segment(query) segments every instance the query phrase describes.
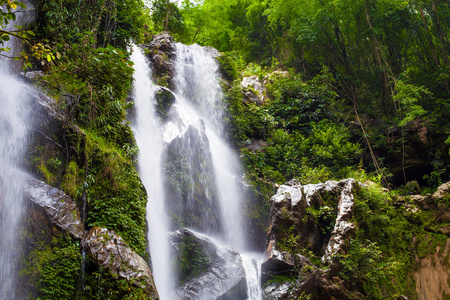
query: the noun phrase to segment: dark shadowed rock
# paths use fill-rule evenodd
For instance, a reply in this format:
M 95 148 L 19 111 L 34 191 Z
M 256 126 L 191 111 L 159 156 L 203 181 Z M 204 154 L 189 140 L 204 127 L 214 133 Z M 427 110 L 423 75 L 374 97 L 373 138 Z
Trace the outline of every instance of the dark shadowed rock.
M 148 57 L 151 63 L 152 63 L 153 75 L 157 82 L 159 82 L 159 78 L 165 77 L 171 79 L 173 78 L 174 73 L 173 64 L 173 60 L 176 54 L 175 46 L 175 42 L 172 36 L 167 32 L 162 32 L 162 33 L 155 35 L 149 45 L 142 46 L 149 50 Z
M 202 299 L 206 300 L 215 299 L 226 300 L 230 299 L 239 300 L 247 299 L 245 272 L 240 255 L 236 251 L 225 246 L 219 245 L 209 238 L 201 234 L 195 233 L 187 229 L 181 229 L 171 234 L 170 239 L 176 253 L 175 258 L 179 269 L 181 265 L 181 273 L 188 271 L 184 277 L 185 281 L 176 289 L 173 299 Z M 186 262 L 197 267 L 192 268 L 182 264 Z
M 216 193 L 216 186 L 214 178 L 214 172 L 211 155 L 209 149 L 209 142 L 204 132 L 193 126 L 189 126 L 186 132 L 180 137 L 175 138 L 167 147 L 163 155 L 163 161 L 166 191 L 166 204 L 171 216 L 175 216 L 172 220 L 172 231 L 184 226 L 208 233 L 218 233 L 221 231 L 220 218 L 220 208 Z

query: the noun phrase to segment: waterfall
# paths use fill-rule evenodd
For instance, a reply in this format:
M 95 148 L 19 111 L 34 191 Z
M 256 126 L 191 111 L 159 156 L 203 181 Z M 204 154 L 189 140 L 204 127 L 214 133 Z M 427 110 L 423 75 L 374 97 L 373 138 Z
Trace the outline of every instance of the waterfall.
M 149 228 L 148 238 L 150 246 L 150 253 L 152 260 L 153 273 L 160 297 L 163 299 L 169 299 L 169 294 L 173 288 L 170 264 L 169 256 L 168 223 L 165 208 L 161 168 L 161 158 L 163 146 L 161 127 L 155 109 L 155 87 L 151 80 L 151 71 L 145 57 L 137 46 L 133 46 L 131 59 L 134 63 L 134 94 L 135 114 L 132 127 L 139 150 L 138 163 L 138 170 L 142 181 L 147 191 L 148 196 L 147 211 L 147 220 Z
M 242 174 L 238 158 L 226 141 L 223 120 L 225 113 L 222 97 L 222 92 L 219 80 L 218 66 L 214 59 L 201 47 L 197 45 L 188 46 L 177 43 L 174 84 L 176 88 L 177 101 L 171 110 L 177 111 L 182 123 L 191 125 L 196 123 L 202 126 L 195 125 L 199 131 L 203 132 L 209 143 L 207 151 L 211 154 L 211 159 L 217 205 L 216 210 L 218 221 L 222 229 L 215 233 L 231 246 L 238 250 L 244 250 L 246 246 L 241 215 L 242 194 L 235 178 Z M 183 134 L 179 131 L 178 136 Z M 212 224 L 208 224 L 210 229 Z
M 21 252 L 20 238 L 21 238 L 19 230 L 24 212 L 22 188 L 22 175 L 17 170 L 20 166 L 26 149 L 28 133 L 31 127 L 29 95 L 30 91 L 28 87 L 13 76 L 10 71 L 17 68 L 12 67 L 10 60 L 3 58 L 0 62 L 0 142 L 0 191 L 0 299 L 21 299 L 18 286 L 19 278 L 18 258 Z M 17 55 L 17 40 L 13 38 L 2 46 L 11 48 L 10 53 L 1 53 L 10 56 Z M 10 31 L 14 28 L 11 22 L 5 29 Z M 15 23 L 21 24 L 19 16 Z
M 204 132 L 209 144 L 209 149 L 212 159 L 219 213 L 219 221 L 222 230 L 216 233 L 216 237 L 240 252 L 246 274 L 248 299 L 255 300 L 261 299 L 262 295 L 260 284 L 260 265 L 257 256 L 243 254 L 248 247 L 245 237 L 243 220 L 243 189 L 239 181 L 242 172 L 238 156 L 233 151 L 226 137 L 226 131 L 223 120 L 226 115 L 221 86 L 218 65 L 212 56 L 204 48 L 197 45 L 186 46 L 181 44 L 177 44 L 174 83 L 176 87 L 177 101 L 172 109 L 176 109 L 183 123 L 190 124 L 201 123 L 200 130 Z
M 154 94 L 163 92 L 162 87 L 156 87 L 150 80 L 151 74 L 140 51 L 135 46 L 132 58 L 135 64 L 135 119 L 133 126 L 137 143 L 140 150 L 138 167 L 149 197 L 148 208 L 149 239 L 153 270 L 157 287 L 162 299 L 170 299 L 174 295 L 167 292 L 175 288 L 176 274 L 171 274 L 170 249 L 167 236 L 167 231 L 188 227 L 240 252 L 247 281 L 247 295 L 249 300 L 258 300 L 262 297 L 258 259 L 253 255 L 244 254 L 248 247 L 245 236 L 243 220 L 243 188 L 240 182 L 242 171 L 238 157 L 231 147 L 226 135 L 226 128 L 223 120 L 226 114 L 221 86 L 218 65 L 213 57 L 203 48 L 197 45 L 186 46 L 181 44 L 176 44 L 176 59 L 174 63 L 175 76 L 173 77 L 174 91 L 163 89 L 174 98 L 166 115 L 159 118 L 155 110 L 157 100 Z

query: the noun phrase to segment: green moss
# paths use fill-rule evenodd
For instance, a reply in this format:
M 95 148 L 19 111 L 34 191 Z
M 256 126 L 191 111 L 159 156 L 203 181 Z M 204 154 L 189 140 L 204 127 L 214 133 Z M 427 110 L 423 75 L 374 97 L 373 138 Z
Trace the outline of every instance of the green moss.
M 185 235 L 182 241 L 179 245 L 179 250 L 177 259 L 176 264 L 179 276 L 178 279 L 181 284 L 190 278 L 193 278 L 203 273 L 211 266 L 212 262 L 216 259 L 216 255 L 214 249 L 209 248 L 209 245 L 202 242 L 198 240 L 194 237 L 189 235 Z
M 447 236 L 442 234 L 438 234 L 429 232 L 421 232 L 418 236 L 417 253 L 419 257 L 420 258 L 424 258 L 430 255 L 435 253 L 438 246 L 440 247 L 441 251 L 443 250 L 446 244 L 447 238 Z
M 234 61 L 231 57 L 226 54 L 221 54 L 217 59 L 219 63 L 219 68 L 220 72 L 224 78 L 226 80 L 231 83 L 232 82 L 239 78 L 239 74 L 237 70 L 237 68 Z
M 159 90 L 161 91 L 157 91 L 155 96 L 156 98 L 156 109 L 158 114 L 160 118 L 165 119 L 171 106 L 174 102 L 175 101 L 175 97 L 170 91 L 164 90 Z
M 35 248 L 29 255 L 26 268 L 21 271 L 21 276 L 26 277 L 28 281 L 32 283 L 37 288 L 42 295 L 42 299 L 74 299 L 78 293 L 77 288 L 77 284 L 81 267 L 81 255 L 79 249 L 79 243 L 71 238 L 67 235 L 62 235 L 58 237 L 54 237 L 51 245 L 45 244 L 43 240 L 39 241 L 40 246 Z
M 133 250 L 137 251 L 141 255 L 145 257 L 146 241 L 145 235 L 146 229 L 145 216 L 147 197 L 144 188 L 136 171 L 132 163 L 125 156 L 122 150 L 117 149 L 114 145 L 103 138 L 90 131 L 86 131 L 86 149 L 88 161 L 88 175 L 91 179 L 82 184 L 86 187 L 87 207 L 88 214 L 86 219 L 88 226 L 99 226 L 114 230 L 123 237 Z
M 83 175 L 75 161 L 71 161 L 67 166 L 66 168 L 65 175 L 64 175 L 62 180 L 61 189 L 74 200 L 76 200 L 78 196 L 77 192 L 81 184 L 80 180 L 83 176 Z

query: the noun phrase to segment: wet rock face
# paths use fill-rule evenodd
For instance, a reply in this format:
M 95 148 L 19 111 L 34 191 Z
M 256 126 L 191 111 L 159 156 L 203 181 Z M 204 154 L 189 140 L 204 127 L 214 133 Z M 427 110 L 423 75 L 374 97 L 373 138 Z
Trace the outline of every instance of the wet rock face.
M 38 180 L 31 178 L 27 178 L 25 182 L 24 191 L 25 196 L 35 206 L 41 210 L 51 224 L 62 230 L 66 231 L 76 238 L 81 240 L 82 244 L 85 246 L 92 257 L 99 265 L 109 270 L 113 275 L 130 280 L 134 280 L 133 283 L 144 289 L 144 290 L 151 299 L 159 299 L 150 269 L 146 261 L 135 252 L 131 250 L 124 240 L 113 231 L 105 228 L 95 227 L 88 232 L 84 231 L 84 226 L 81 220 L 79 211 L 76 205 L 72 199 L 61 191 Z
M 295 180 L 281 186 L 271 200 L 269 228 L 267 238 L 265 259 L 262 265 L 262 283 L 284 276 L 293 280 L 288 282 L 269 282 L 265 287 L 264 291 L 266 299 L 291 299 L 298 297 L 303 293 L 314 295 L 312 299 L 329 299 L 333 296 L 342 299 L 348 299 L 349 292 L 332 282 L 332 274 L 338 272 L 340 267 L 332 258 L 335 254 L 345 254 L 347 249 L 348 241 L 355 231 L 355 226 L 350 222 L 354 215 L 354 194 L 362 184 L 351 178 L 339 182 L 333 181 L 318 184 L 300 185 Z M 330 266 L 327 274 L 313 265 L 307 258 L 297 253 L 302 250 L 306 252 L 310 251 L 316 256 L 322 257 L 322 261 Z M 358 299 L 358 294 L 351 294 Z
M 155 35 L 149 45 L 143 47 L 150 49 L 148 57 L 153 66 L 154 76 L 156 80 L 159 77 L 168 77 L 169 79 L 173 78 L 174 73 L 173 64 L 172 62 L 176 54 L 175 43 L 174 39 L 170 34 L 166 32 L 162 32 L 162 33 Z
M 203 235 L 191 231 L 187 229 L 181 229 L 171 234 L 170 238 L 174 251 L 174 259 L 177 263 L 178 267 L 181 271 L 183 281 L 177 288 L 172 299 L 202 299 L 207 300 L 212 299 L 229 300 L 241 300 L 247 299 L 247 287 L 245 277 L 245 272 L 240 255 L 234 250 L 224 246 L 217 245 L 210 239 Z
M 168 145 L 163 155 L 166 197 L 167 208 L 172 216 L 177 216 L 172 221 L 172 229 L 175 230 L 183 226 L 186 226 L 204 232 L 214 234 L 219 233 L 221 229 L 219 216 L 220 210 L 216 193 L 216 187 L 214 177 L 214 172 L 211 155 L 209 151 L 209 142 L 204 132 L 192 126 L 190 126 L 183 136 L 176 138 Z
M 25 192 L 26 197 L 34 203 L 45 210 L 53 224 L 66 231 L 76 238 L 80 239 L 84 237 L 84 226 L 81 221 L 80 213 L 76 205 L 71 198 L 66 195 L 61 191 L 42 182 L 32 178 L 26 179 Z

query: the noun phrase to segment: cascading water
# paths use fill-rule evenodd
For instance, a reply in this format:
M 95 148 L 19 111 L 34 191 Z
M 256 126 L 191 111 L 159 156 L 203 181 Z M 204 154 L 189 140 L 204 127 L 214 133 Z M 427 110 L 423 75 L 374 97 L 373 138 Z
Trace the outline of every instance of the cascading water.
M 167 233 L 168 229 L 177 229 L 181 226 L 191 228 L 235 249 L 242 253 L 246 251 L 247 247 L 242 219 L 242 188 L 238 180 L 242 173 L 237 155 L 233 151 L 227 141 L 223 119 L 225 114 L 217 62 L 205 49 L 196 45 L 188 46 L 176 44 L 175 76 L 173 80 L 176 91 L 172 93 L 175 100 L 164 120 L 164 124 L 160 123 L 155 112 L 155 88 L 150 80 L 150 71 L 141 66 L 146 63 L 140 51 L 135 47 L 132 58 L 135 64 L 135 121 L 133 126 L 137 143 L 140 149 L 139 162 L 139 171 L 149 195 L 148 214 L 150 247 L 155 280 L 162 299 L 172 299 L 171 289 L 175 287 L 174 277 L 171 273 L 170 253 Z M 259 300 L 262 296 L 260 285 L 260 266 L 254 256 L 243 254 L 242 259 L 247 281 L 247 297 L 252 300 Z M 171 216 L 169 220 L 167 213 Z
M 133 51 L 131 59 L 134 63 L 134 92 L 135 114 L 132 127 L 139 150 L 138 165 L 139 174 L 148 193 L 147 218 L 149 229 L 149 236 L 150 252 L 152 260 L 153 272 L 158 291 L 162 299 L 169 299 L 169 294 L 173 288 L 169 256 L 168 223 L 165 210 L 161 168 L 161 158 L 163 146 L 161 127 L 155 109 L 155 87 L 151 80 L 151 72 L 146 59 L 137 46 L 133 46 Z
M 222 101 L 222 91 L 219 80 L 219 68 L 213 57 L 203 48 L 197 45 L 186 46 L 181 44 L 177 44 L 175 77 L 174 82 L 176 89 L 177 101 L 171 109 L 176 109 L 182 121 L 177 123 L 193 124 L 200 123 L 200 130 L 204 132 L 209 142 L 209 149 L 212 159 L 219 213 L 219 218 L 222 228 L 217 237 L 227 244 L 240 252 L 245 252 L 247 247 L 242 220 L 243 191 L 238 179 L 242 173 L 237 155 L 232 150 L 226 139 L 223 119 L 225 115 L 224 105 Z M 260 285 L 259 265 L 251 255 L 242 255 L 244 268 L 246 272 L 247 286 L 247 295 L 249 299 L 254 300 L 261 299 L 262 295 Z
M 241 173 L 238 159 L 224 138 L 224 127 L 223 122 L 224 110 L 222 100 L 222 93 L 219 81 L 218 67 L 214 59 L 201 47 L 197 45 L 188 46 L 177 43 L 175 70 L 176 74 L 174 81 L 176 88 L 177 101 L 171 109 L 179 115 L 175 119 L 180 130 L 176 135 L 181 137 L 188 126 L 192 126 L 204 134 L 209 143 L 207 150 L 211 156 L 211 162 L 214 174 L 215 193 L 217 198 L 217 217 L 222 228 L 219 233 L 224 241 L 237 250 L 242 250 L 246 247 L 242 228 L 241 213 L 241 194 L 235 176 Z M 167 127 L 173 135 L 173 124 L 169 123 Z M 186 151 L 197 149 L 182 149 Z M 178 125 L 185 124 L 184 128 Z M 208 227 L 212 227 L 210 223 Z
M 26 148 L 28 133 L 31 125 L 29 104 L 28 102 L 30 90 L 27 86 L 19 81 L 10 73 L 12 68 L 9 61 L 5 59 L 0 61 L 0 176 L 0 299 L 21 299 L 18 289 L 19 275 L 18 258 L 21 252 L 19 227 L 22 221 L 23 211 L 23 203 L 22 186 L 23 176 L 18 171 Z M 2 46 L 12 48 L 8 54 L 1 53 L 13 57 L 18 52 L 15 46 L 17 42 L 14 38 Z M 12 30 L 12 23 L 5 30 Z M 15 20 L 20 25 L 20 16 Z

